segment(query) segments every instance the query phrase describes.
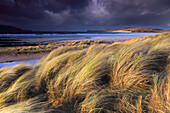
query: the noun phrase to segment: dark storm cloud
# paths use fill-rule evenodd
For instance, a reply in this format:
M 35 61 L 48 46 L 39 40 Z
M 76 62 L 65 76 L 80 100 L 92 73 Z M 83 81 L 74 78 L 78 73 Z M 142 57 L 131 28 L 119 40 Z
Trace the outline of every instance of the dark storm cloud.
M 117 26 L 145 26 L 143 27 L 151 26 L 155 27 L 159 26 L 164 27 L 170 27 L 170 0 L 1 0 L 0 5 L 0 24 L 9 24 L 28 29 L 43 30 L 80 30 L 86 28 L 86 29 L 91 28 L 95 28 L 105 26 L 106 28 L 112 26 L 112 27 Z
M 114 1 L 105 0 L 105 4 L 104 4 L 107 11 L 109 11 L 109 15 L 113 15 L 109 18 L 111 18 L 113 24 L 117 25 L 117 23 L 124 25 L 162 25 L 164 24 L 165 25 L 169 22 L 170 16 L 170 1 L 168 0 L 130 0 L 112 0 Z

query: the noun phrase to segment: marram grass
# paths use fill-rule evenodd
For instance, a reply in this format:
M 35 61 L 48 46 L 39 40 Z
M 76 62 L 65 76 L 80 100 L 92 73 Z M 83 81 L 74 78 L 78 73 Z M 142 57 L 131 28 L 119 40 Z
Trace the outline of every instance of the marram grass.
M 41 59 L 38 63 L 31 67 L 27 64 L 21 64 L 11 67 L 7 67 L 0 69 L 0 113 L 25 113 L 29 112 L 50 113 L 56 112 L 57 113 L 146 113 L 170 113 L 170 33 L 137 38 L 122 43 L 104 44 L 95 44 L 87 48 L 83 48 L 78 46 L 72 46 L 60 47 L 54 50 L 47 56 Z

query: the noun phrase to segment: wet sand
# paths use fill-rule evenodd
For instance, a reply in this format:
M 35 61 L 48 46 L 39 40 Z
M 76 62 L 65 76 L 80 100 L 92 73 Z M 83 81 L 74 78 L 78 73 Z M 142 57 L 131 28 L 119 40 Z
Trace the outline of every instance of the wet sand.
M 51 52 L 42 52 L 40 53 L 30 53 L 16 54 L 4 54 L 0 55 L 0 63 L 8 62 L 19 61 L 29 60 L 40 59 L 45 56 L 49 54 Z

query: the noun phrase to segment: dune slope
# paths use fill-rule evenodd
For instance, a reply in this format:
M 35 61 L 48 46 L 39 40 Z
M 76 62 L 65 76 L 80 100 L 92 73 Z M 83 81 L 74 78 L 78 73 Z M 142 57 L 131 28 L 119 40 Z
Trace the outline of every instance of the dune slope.
M 41 59 L 38 63 L 31 67 L 27 64 L 20 64 L 13 67 L 8 67 L 0 69 L 0 113 L 11 112 L 23 113 L 27 112 L 64 113 L 102 113 L 125 112 L 132 113 L 136 112 L 139 113 L 143 112 L 156 113 L 165 113 L 170 112 L 170 37 L 170 33 L 165 34 L 136 38 L 129 41 L 114 43 L 110 45 L 104 44 L 96 44 L 84 49 L 77 47 L 65 46 L 67 47 L 61 47 L 51 52 L 48 56 Z

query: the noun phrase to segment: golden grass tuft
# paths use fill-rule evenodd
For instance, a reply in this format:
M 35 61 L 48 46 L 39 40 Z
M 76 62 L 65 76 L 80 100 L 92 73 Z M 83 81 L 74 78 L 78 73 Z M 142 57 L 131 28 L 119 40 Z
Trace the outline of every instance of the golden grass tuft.
M 166 113 L 170 112 L 170 37 L 170 33 L 160 34 L 161 35 L 150 36 L 132 39 L 132 40 L 120 43 L 106 44 L 99 44 L 100 41 L 96 42 L 88 40 L 86 41 L 76 41 L 69 43 L 64 47 L 59 47 L 51 52 L 49 55 L 43 58 L 36 64 L 32 67 L 26 64 L 20 64 L 13 67 L 8 67 L 0 69 L 0 113 L 6 112 L 20 112 L 18 113 L 27 112 L 41 112 L 50 113 L 54 112 L 61 113 L 112 113 L 116 112 L 129 113 L 143 113 L 147 112 L 152 113 Z M 79 47 L 83 44 L 92 44 L 94 45 L 87 47 Z M 48 48 L 52 48 L 52 45 L 48 45 Z

